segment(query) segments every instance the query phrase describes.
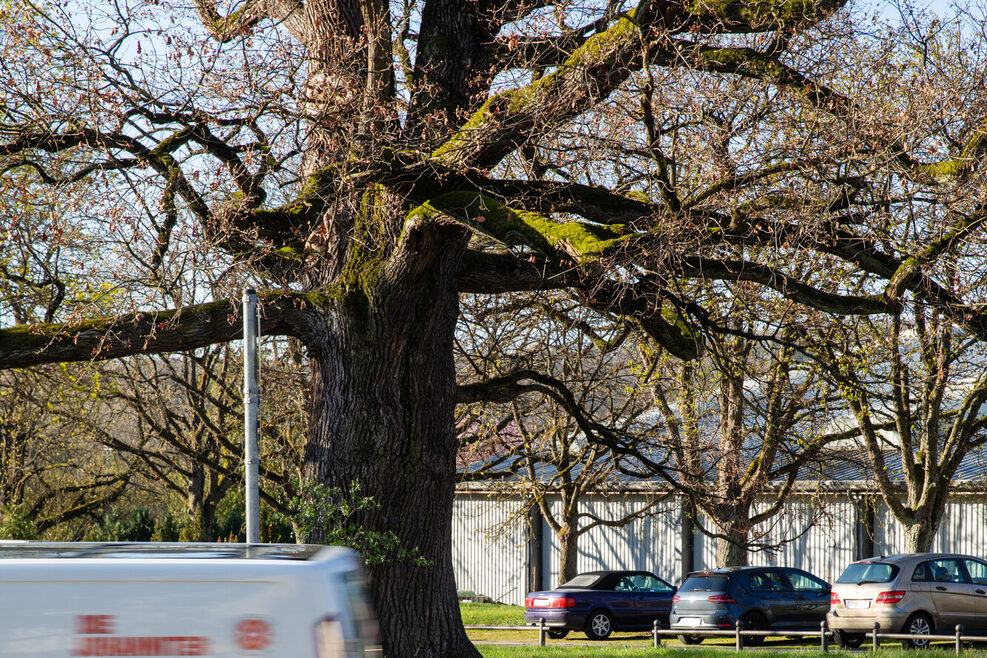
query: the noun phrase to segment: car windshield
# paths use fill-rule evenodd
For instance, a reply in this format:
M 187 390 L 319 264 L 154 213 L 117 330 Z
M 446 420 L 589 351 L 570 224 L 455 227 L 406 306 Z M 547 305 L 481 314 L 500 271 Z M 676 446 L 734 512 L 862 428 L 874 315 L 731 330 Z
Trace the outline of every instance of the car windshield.
M 689 576 L 683 583 L 679 590 L 680 592 L 699 591 L 727 591 L 728 579 L 726 575 L 711 574 L 707 573 L 705 574 L 698 574 Z
M 862 562 L 852 564 L 848 566 L 840 577 L 837 582 L 845 584 L 850 583 L 860 584 L 865 583 L 886 583 L 892 581 L 896 576 L 899 570 L 897 566 L 891 564 L 879 562 Z
M 582 589 L 591 587 L 594 584 L 601 578 L 600 574 L 579 574 L 571 580 L 558 587 L 558 589 Z

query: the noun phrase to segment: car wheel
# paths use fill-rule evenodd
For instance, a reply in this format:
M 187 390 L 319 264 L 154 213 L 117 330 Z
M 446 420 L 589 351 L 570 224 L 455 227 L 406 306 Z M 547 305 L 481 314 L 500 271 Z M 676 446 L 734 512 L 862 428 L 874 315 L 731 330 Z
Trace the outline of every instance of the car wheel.
M 568 634 L 570 630 L 564 629 L 559 630 L 548 630 L 547 633 L 548 636 L 553 639 L 561 639 L 565 638 Z
M 760 631 L 767 630 L 768 626 L 766 619 L 761 613 L 756 612 L 752 612 L 743 619 L 743 630 L 753 630 Z M 742 645 L 754 647 L 762 645 L 765 640 L 765 636 L 743 636 Z
M 863 643 L 865 638 L 864 634 L 856 633 L 850 633 L 846 631 L 836 630 L 833 633 L 833 640 L 842 648 L 859 648 Z
M 907 621 L 902 631 L 903 633 L 918 636 L 926 636 L 934 634 L 934 626 L 931 617 L 924 613 L 915 613 Z M 902 640 L 903 647 L 907 649 L 912 648 L 925 648 L 930 644 L 930 640 L 917 638 Z
M 613 630 L 613 621 L 611 616 L 606 610 L 597 610 L 592 613 L 586 623 L 585 633 L 590 640 L 603 640 L 610 636 Z
M 702 636 L 692 635 L 678 635 L 677 638 L 682 644 L 689 645 L 698 645 L 702 643 L 704 639 Z

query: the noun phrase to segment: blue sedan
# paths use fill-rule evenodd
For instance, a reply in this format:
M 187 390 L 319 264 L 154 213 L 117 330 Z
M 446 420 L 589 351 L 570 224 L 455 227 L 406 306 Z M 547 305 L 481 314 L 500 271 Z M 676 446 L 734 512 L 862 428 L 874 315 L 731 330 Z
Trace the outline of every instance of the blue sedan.
M 581 630 L 592 640 L 604 640 L 614 631 L 650 630 L 657 619 L 666 629 L 675 588 L 653 574 L 645 571 L 594 571 L 581 574 L 553 590 L 529 593 L 525 600 L 525 624 L 538 625 L 544 618 L 550 638 L 562 638 L 571 630 Z

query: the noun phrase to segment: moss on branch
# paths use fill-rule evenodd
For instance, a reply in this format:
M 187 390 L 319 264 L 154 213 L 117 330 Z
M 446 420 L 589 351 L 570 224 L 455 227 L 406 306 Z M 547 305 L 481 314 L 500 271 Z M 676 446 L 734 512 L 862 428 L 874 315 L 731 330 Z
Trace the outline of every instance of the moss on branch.
M 239 300 L 222 300 L 214 302 L 175 309 L 159 310 L 56 324 L 22 325 L 0 329 L 0 369 L 25 367 L 47 363 L 88 361 L 122 357 L 138 354 L 152 354 L 187 350 L 236 339 L 242 335 Z M 294 293 L 272 293 L 261 295 L 265 333 L 269 335 L 300 335 L 305 322 L 302 312 L 307 304 L 321 304 L 321 300 Z
M 481 167 L 493 165 L 527 136 L 536 132 L 539 126 L 560 123 L 580 113 L 606 95 L 630 74 L 629 63 L 641 58 L 639 18 L 641 8 L 650 5 L 649 0 L 642 0 L 636 8 L 622 14 L 610 28 L 589 38 L 554 71 L 521 88 L 507 90 L 490 97 L 476 110 L 459 130 L 433 153 L 433 157 L 448 164 L 467 163 Z
M 473 228 L 508 244 L 522 244 L 551 257 L 557 257 L 563 254 L 581 263 L 593 262 L 611 253 L 634 234 L 626 231 L 623 225 L 599 225 L 586 222 L 572 222 L 560 223 L 536 213 L 511 209 L 495 199 L 480 193 L 463 191 L 442 194 L 412 210 L 408 218 L 430 220 L 441 214 L 449 215 L 467 223 Z
M 731 30 L 742 31 L 768 31 L 820 20 L 846 4 L 846 0 L 691 0 L 686 7 L 694 22 L 704 26 L 719 27 L 725 31 Z

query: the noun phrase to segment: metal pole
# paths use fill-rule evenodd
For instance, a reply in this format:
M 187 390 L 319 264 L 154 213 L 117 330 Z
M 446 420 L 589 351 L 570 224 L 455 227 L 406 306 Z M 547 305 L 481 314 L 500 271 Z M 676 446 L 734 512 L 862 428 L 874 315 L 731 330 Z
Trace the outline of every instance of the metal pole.
M 258 444 L 259 392 L 257 378 L 257 299 L 256 290 L 246 289 L 243 295 L 244 359 L 245 466 L 246 536 L 247 543 L 259 543 L 259 504 L 258 481 L 259 455 Z
M 958 624 L 955 628 L 955 653 L 957 656 L 961 653 L 962 647 L 961 638 L 962 640 L 963 626 Z
M 743 626 L 742 620 L 737 619 L 735 626 L 735 648 L 738 652 L 743 649 L 743 639 L 741 633 Z
M 653 647 L 656 649 L 660 648 L 661 642 L 659 634 L 659 630 L 661 625 L 659 620 L 655 619 L 653 622 Z
M 546 646 L 546 622 L 543 616 L 539 621 L 539 646 Z
M 821 640 L 821 648 L 824 653 L 828 652 L 828 647 L 827 628 L 826 621 L 822 621 L 820 624 Z
M 880 645 L 879 634 L 880 626 L 880 622 L 874 622 L 873 626 L 872 647 L 873 651 L 877 651 Z

